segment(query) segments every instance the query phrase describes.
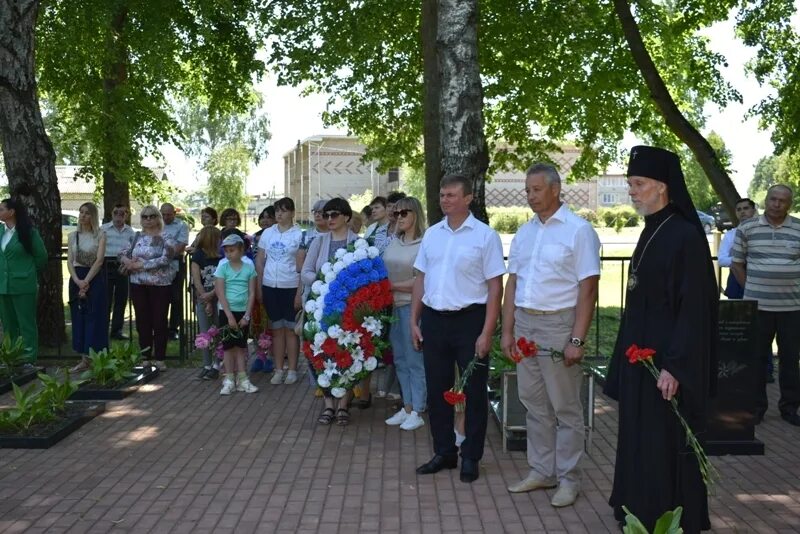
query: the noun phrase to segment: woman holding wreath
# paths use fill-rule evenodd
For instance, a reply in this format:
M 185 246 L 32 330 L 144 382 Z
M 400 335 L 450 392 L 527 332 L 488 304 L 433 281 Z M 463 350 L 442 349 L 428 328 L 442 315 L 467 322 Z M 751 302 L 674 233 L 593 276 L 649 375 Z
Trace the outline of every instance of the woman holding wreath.
M 349 229 L 349 223 L 352 216 L 352 210 L 348 202 L 342 198 L 334 198 L 327 202 L 322 211 L 322 218 L 327 221 L 328 233 L 318 235 L 311 244 L 305 259 L 301 273 L 301 281 L 306 287 L 310 287 L 317 278 L 317 274 L 325 263 L 331 259 L 339 248 L 345 248 L 359 237 Z M 325 407 L 317 421 L 323 425 L 330 425 L 335 418 L 337 425 L 344 426 L 349 424 L 350 417 L 348 406 L 350 393 L 337 400 L 333 396 L 329 388 L 323 389 Z

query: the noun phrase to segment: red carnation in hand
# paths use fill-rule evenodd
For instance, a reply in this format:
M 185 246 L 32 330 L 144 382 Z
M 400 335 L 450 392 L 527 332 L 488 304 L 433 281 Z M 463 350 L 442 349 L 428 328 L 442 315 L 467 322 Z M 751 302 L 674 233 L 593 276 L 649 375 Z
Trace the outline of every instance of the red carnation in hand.
M 321 347 L 322 351 L 326 354 L 332 355 L 337 351 L 339 347 L 336 339 L 332 338 L 327 338 L 323 343 Z
M 633 344 L 626 350 L 625 354 L 631 364 L 635 364 L 647 360 L 651 360 L 656 353 L 655 349 L 647 348 L 641 348 L 636 345 L 637 344 Z
M 522 337 L 517 340 L 517 346 L 521 352 L 523 357 L 532 357 L 536 356 L 538 352 L 538 348 L 535 342 L 529 341 L 524 337 Z
M 511 354 L 511 358 L 514 362 L 518 364 L 519 363 L 523 360 L 523 356 L 520 352 L 516 350 L 512 350 Z
M 454 391 L 452 388 L 444 393 L 444 397 L 447 403 L 451 405 L 455 406 L 466 401 L 466 394 L 460 391 Z

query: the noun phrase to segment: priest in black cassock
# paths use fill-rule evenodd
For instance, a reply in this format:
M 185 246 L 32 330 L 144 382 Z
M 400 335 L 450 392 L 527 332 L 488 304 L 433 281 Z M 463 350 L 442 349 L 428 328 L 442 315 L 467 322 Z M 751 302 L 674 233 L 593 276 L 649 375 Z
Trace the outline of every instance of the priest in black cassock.
M 702 444 L 705 427 L 707 403 L 716 386 L 716 354 L 718 291 L 706 236 L 688 193 L 677 154 L 645 145 L 632 148 L 627 172 L 630 196 L 637 211 L 645 217 L 645 226 L 630 262 L 625 311 L 610 364 L 605 389 L 606 394 L 619 402 L 619 429 L 613 490 L 609 501 L 618 520 L 624 520 L 623 504 L 651 530 L 664 512 L 683 506 L 681 525 L 687 534 L 710 529 L 706 490 L 696 457 L 686 442 L 685 433 L 669 402 L 673 395 L 677 397 L 680 411 Z M 629 364 L 624 352 L 633 344 L 655 350 L 654 363 L 661 373 L 657 381 L 641 363 Z

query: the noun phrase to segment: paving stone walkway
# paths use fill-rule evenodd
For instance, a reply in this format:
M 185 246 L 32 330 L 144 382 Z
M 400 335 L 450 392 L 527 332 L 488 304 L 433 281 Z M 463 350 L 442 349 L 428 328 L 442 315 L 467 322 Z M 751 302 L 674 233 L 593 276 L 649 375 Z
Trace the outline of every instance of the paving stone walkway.
M 350 427 L 321 427 L 315 422 L 322 405 L 305 379 L 292 386 L 270 386 L 268 375 L 260 374 L 253 381 L 262 388 L 258 394 L 219 397 L 217 384 L 195 381 L 195 370 L 173 369 L 126 400 L 107 404 L 107 411 L 49 450 L 0 450 L 0 532 L 70 532 L 195 533 L 214 532 L 379 533 L 502 532 L 594 533 L 619 531 L 607 502 L 613 474 L 616 416 L 615 403 L 601 397 L 597 400 L 594 439 L 591 456 L 586 457 L 582 495 L 573 508 L 555 509 L 548 503 L 553 490 L 511 496 L 505 488 L 528 472 L 524 452 L 502 452 L 500 432 L 491 421 L 479 480 L 470 485 L 459 482 L 458 470 L 417 477 L 414 468 L 431 457 L 431 442 L 427 427 L 408 433 L 382 423 L 392 412 L 387 402 L 376 400 L 370 410 L 354 410 Z M 757 432 L 767 446 L 766 456 L 713 458 L 723 477 L 710 501 L 714 532 L 800 532 L 800 430 L 781 421 L 774 408 Z M 770 386 L 772 407 L 776 406 L 777 387 Z

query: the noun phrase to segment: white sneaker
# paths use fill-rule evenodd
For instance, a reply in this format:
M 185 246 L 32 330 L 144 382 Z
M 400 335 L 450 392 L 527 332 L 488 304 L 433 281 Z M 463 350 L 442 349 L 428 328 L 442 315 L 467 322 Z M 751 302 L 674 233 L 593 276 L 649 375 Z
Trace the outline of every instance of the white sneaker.
M 248 393 L 254 393 L 258 391 L 258 388 L 250 382 L 249 378 L 245 378 L 240 380 L 236 387 L 236 391 Z
M 298 378 L 297 376 L 297 372 L 290 369 L 287 373 L 284 383 L 285 384 L 290 385 L 296 383 Z
M 223 385 L 220 391 L 220 395 L 230 395 L 235 391 L 236 387 L 234 381 L 227 378 L 223 380 Z
M 391 417 L 385 420 L 386 425 L 394 426 L 401 425 L 407 419 L 410 414 L 401 408 L 398 412 Z
M 270 384 L 275 385 L 282 384 L 284 379 L 284 371 L 282 370 L 275 370 L 273 376 L 270 381 Z
M 423 419 L 418 415 L 416 411 L 412 411 L 405 420 L 399 427 L 403 430 L 411 431 L 421 427 L 425 424 Z
M 559 484 L 557 491 L 551 500 L 551 505 L 555 507 L 563 507 L 570 506 L 575 503 L 579 493 L 579 488 L 574 485 L 563 483 Z
M 508 491 L 512 493 L 522 493 L 532 491 L 539 489 L 546 489 L 556 487 L 557 483 L 555 477 L 543 477 L 535 473 L 530 473 L 526 478 L 508 487 Z

